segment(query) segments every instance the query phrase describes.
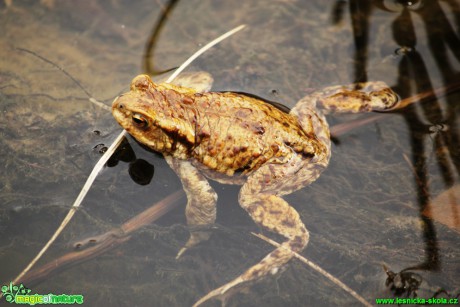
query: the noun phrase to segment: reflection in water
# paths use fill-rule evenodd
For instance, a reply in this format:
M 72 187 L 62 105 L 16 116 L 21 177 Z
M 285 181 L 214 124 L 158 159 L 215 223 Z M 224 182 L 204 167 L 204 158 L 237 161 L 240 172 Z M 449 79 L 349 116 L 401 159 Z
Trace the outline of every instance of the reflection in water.
M 414 26 L 413 17 L 415 13 L 423 20 L 428 39 L 429 49 L 442 76 L 443 83 L 447 87 L 459 82 L 460 73 L 453 70 L 450 54 L 460 62 L 460 38 L 453 28 L 460 29 L 460 13 L 458 3 L 454 1 L 443 1 L 454 12 L 456 25 L 452 26 L 440 5 L 439 1 L 413 1 L 381 0 L 374 3 L 376 7 L 397 14 L 391 28 L 394 41 L 399 47 L 395 52 L 400 56 L 398 81 L 392 88 L 403 98 L 427 91 L 433 92 L 432 97 L 423 98 L 403 110 L 401 114 L 405 119 L 410 130 L 410 136 L 417 194 L 420 216 L 423 226 L 423 232 L 426 253 L 424 262 L 410 267 L 400 272 L 412 269 L 439 270 L 440 266 L 439 251 L 435 230 L 432 220 L 422 214 L 429 204 L 430 198 L 428 180 L 426 139 L 432 137 L 435 149 L 435 155 L 446 189 L 453 186 L 460 173 L 459 133 L 455 110 L 455 102 L 451 95 L 446 97 L 446 104 L 442 107 L 434 92 L 434 88 L 430 80 L 430 75 L 422 56 L 416 49 L 418 29 Z M 370 1 L 362 0 L 350 0 L 349 4 L 355 47 L 355 82 L 362 82 L 367 81 L 366 68 L 367 58 L 369 19 L 373 7 Z M 337 24 L 342 20 L 347 1 L 337 1 L 333 10 L 333 22 Z
M 143 57 L 143 67 L 144 73 L 153 76 L 168 72 L 176 68 L 172 68 L 165 70 L 156 70 L 153 65 L 153 52 L 162 29 L 166 22 L 170 13 L 171 13 L 175 6 L 180 0 L 170 0 L 162 10 L 162 12 L 158 21 L 154 26 L 151 32 L 151 34 L 147 42 L 145 50 Z
M 397 296 L 416 296 L 416 292 L 421 284 L 423 279 L 420 275 L 415 273 L 409 272 L 403 272 L 395 273 L 390 270 L 385 266 L 383 266 L 385 271 L 387 275 L 387 279 L 385 285 L 389 287 Z
M 369 18 L 372 8 L 372 4 L 370 1 L 362 0 L 349 0 L 349 5 L 355 50 L 354 65 L 355 63 L 354 82 L 357 83 L 367 81 L 367 52 L 368 40 Z M 347 2 L 342 0 L 338 0 L 335 5 L 333 12 L 333 23 L 338 24 L 343 18 L 344 10 Z

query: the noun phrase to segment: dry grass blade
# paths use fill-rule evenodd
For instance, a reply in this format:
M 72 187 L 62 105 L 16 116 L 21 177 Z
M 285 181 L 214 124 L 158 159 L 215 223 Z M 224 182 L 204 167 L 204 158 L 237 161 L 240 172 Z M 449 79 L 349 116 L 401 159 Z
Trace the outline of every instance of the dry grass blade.
M 16 284 L 35 264 L 42 256 L 63 230 L 70 221 L 83 200 L 90 188 L 95 179 L 100 171 L 116 149 L 122 140 L 125 135 L 125 131 L 123 131 L 116 139 L 106 152 L 101 158 L 98 162 L 93 169 L 81 191 L 71 208 L 59 227 L 53 235 L 45 245 L 35 257 L 21 273 L 14 279 L 13 284 Z
M 183 63 L 167 80 L 166 83 L 169 83 L 173 81 L 189 64 L 203 53 L 211 48 L 215 45 L 232 35 L 241 30 L 245 27 L 245 25 L 241 25 L 224 34 L 212 41 L 207 44 L 199 50 Z
M 373 306 L 368 302 L 361 296 L 338 279 L 314 263 L 300 255 L 294 252 L 293 251 L 294 256 L 301 261 L 330 280 L 335 284 L 345 291 L 351 295 L 365 306 L 370 307 Z M 271 244 L 276 247 L 280 247 L 280 244 L 261 234 L 251 233 L 255 236 Z
M 48 249 L 70 221 L 86 195 L 95 179 L 97 175 L 111 156 L 126 134 L 124 129 L 118 136 L 113 143 L 101 158 L 95 166 L 92 171 L 81 191 L 68 213 L 57 230 L 45 245 L 35 257 L 19 275 L 13 280 L 13 284 L 16 284 L 36 263 Z M 167 82 L 171 82 L 184 68 L 200 55 L 218 43 L 244 28 L 244 25 L 240 25 L 219 37 L 206 45 L 195 53 L 186 61 L 185 61 L 175 73 L 169 77 Z M 108 109 L 107 108 L 104 104 L 104 109 Z M 0 298 L 3 296 L 0 292 Z

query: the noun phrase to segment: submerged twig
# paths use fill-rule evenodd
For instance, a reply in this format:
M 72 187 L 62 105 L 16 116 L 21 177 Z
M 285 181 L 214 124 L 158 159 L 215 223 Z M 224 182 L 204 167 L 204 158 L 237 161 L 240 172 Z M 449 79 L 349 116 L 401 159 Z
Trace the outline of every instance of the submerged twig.
M 455 82 L 457 83 L 452 83 L 445 86 L 434 89 L 429 90 L 421 93 L 416 94 L 407 98 L 403 99 L 400 103 L 396 104 L 394 108 L 389 110 L 390 111 L 395 110 L 402 109 L 415 102 L 420 101 L 426 99 L 433 99 L 438 96 L 442 97 L 451 94 L 460 90 L 460 82 Z
M 114 142 L 100 159 L 93 169 L 91 173 L 77 198 L 66 216 L 57 230 L 45 245 L 35 257 L 19 275 L 13 280 L 13 284 L 15 284 L 29 271 L 48 249 L 70 221 L 89 190 L 97 175 L 111 156 L 127 133 L 124 129 L 117 137 Z M 240 25 L 219 37 L 206 45 L 195 53 L 187 60 L 182 64 L 178 70 L 180 72 L 195 59 L 200 55 L 218 43 L 244 28 L 244 25 Z M 25 49 L 20 49 L 20 50 L 31 53 L 61 70 L 68 76 L 87 94 L 90 99 L 92 98 L 90 94 L 72 77 L 60 67 L 48 60 L 32 52 Z M 171 82 L 179 74 L 176 73 L 169 77 L 167 82 Z M 0 298 L 3 296 L 0 292 Z
M 316 264 L 295 252 L 291 251 L 295 257 L 307 265 L 327 278 L 342 289 L 351 295 L 365 306 L 370 307 L 373 306 L 368 302 L 361 296 L 342 282 L 338 279 L 326 271 Z M 252 232 L 253 235 L 271 244 L 276 247 L 280 247 L 282 245 L 275 241 L 261 234 L 257 234 Z
M 127 221 L 120 227 L 109 231 L 96 237 L 87 238 L 74 245 L 79 250 L 68 253 L 30 272 L 21 278 L 21 282 L 26 283 L 29 285 L 36 283 L 48 277 L 53 273 L 59 272 L 74 265 L 87 261 L 118 246 L 126 241 L 130 239 L 130 234 L 142 227 L 158 219 L 176 207 L 185 194 L 182 190 L 178 190 L 156 203 L 146 210 Z M 88 242 L 95 245 L 82 250 Z

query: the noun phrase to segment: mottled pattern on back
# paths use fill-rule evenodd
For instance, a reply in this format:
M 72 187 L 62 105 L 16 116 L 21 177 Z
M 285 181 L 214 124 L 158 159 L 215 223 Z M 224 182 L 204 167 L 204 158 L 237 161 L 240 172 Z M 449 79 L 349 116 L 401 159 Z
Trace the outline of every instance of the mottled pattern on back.
M 195 95 L 192 105 L 196 114 L 196 143 L 192 153 L 193 157 L 208 167 L 231 176 L 236 170 L 246 174 L 256 170 L 269 160 L 282 162 L 289 158 L 295 153 L 299 153 L 306 157 L 312 157 L 322 149 L 313 134 L 308 135 L 302 129 L 295 118 L 268 104 L 254 98 L 232 93 L 207 93 Z

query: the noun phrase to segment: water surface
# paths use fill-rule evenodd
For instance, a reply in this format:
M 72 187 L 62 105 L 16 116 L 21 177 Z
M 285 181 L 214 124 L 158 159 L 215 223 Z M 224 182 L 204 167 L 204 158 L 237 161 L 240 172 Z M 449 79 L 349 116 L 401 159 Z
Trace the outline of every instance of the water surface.
M 5 284 L 15 277 L 35 255 L 52 234 L 70 207 L 100 154 L 99 149 L 110 144 L 120 130 L 110 114 L 88 102 L 88 94 L 109 105 L 118 94 L 127 90 L 131 79 L 140 72 L 156 73 L 176 67 L 202 45 L 239 24 L 248 24 L 247 28 L 203 55 L 188 70 L 208 70 L 215 78 L 214 89 L 246 92 L 291 106 L 311 90 L 331 85 L 380 80 L 386 81 L 403 99 L 460 83 L 460 1 L 453 1 L 308 1 L 255 1 L 244 3 L 217 1 L 87 1 L 76 4 L 68 1 L 16 1 L 1 3 L 0 94 L 1 164 L 0 193 L 0 281 Z M 417 293 L 419 297 L 430 297 L 440 289 L 447 290 L 440 296 L 459 295 L 459 240 L 459 92 L 444 95 L 441 91 L 367 125 L 353 125 L 352 131 L 335 133 L 331 164 L 315 184 L 285 197 L 299 212 L 311 234 L 310 243 L 302 254 L 344 282 L 372 304 L 376 299 L 399 295 L 385 285 L 386 277 L 382 264 L 397 272 L 409 268 L 423 280 Z M 85 295 L 85 305 L 94 306 L 109 303 L 114 306 L 188 306 L 212 289 L 232 279 L 262 258 L 273 248 L 250 234 L 260 231 L 237 203 L 238 187 L 212 184 L 219 194 L 217 229 L 211 239 L 177 261 L 174 257 L 188 237 L 182 206 L 137 233 L 125 244 L 97 258 L 61 272 L 30 288 L 37 293 L 79 293 Z M 113 228 L 180 188 L 180 182 L 161 157 L 143 149 L 130 139 L 132 151 L 125 160 L 142 159 L 154 166 L 154 177 L 148 185 L 139 185 L 129 175 L 130 163 L 121 161 L 101 173 L 75 218 L 38 265 L 42 264 L 71 251 L 74 242 Z M 246 293 L 236 295 L 227 303 L 231 306 L 260 306 L 357 305 L 356 300 L 333 284 L 298 261 L 293 261 L 282 274 L 257 284 Z M 429 219 L 421 212 L 442 205 L 441 211 L 458 227 L 446 226 L 444 221 Z M 330 115 L 331 126 L 372 117 L 368 115 Z M 451 191 L 447 204 L 436 196 Z

